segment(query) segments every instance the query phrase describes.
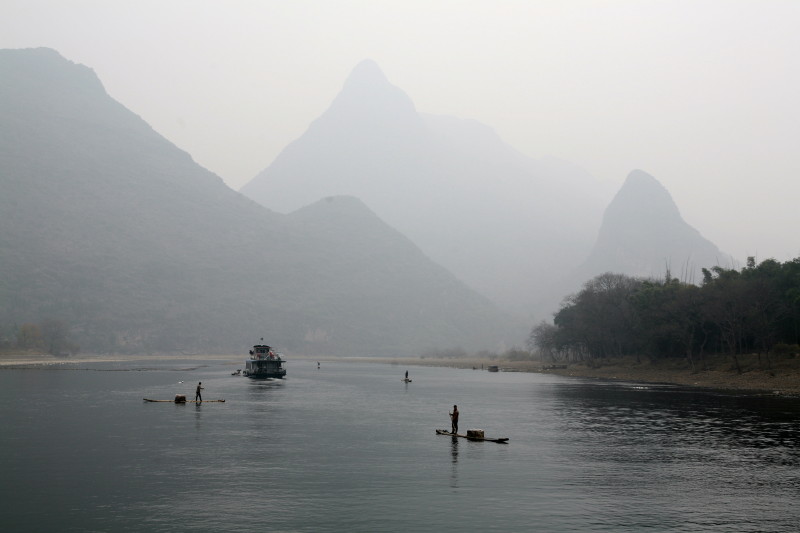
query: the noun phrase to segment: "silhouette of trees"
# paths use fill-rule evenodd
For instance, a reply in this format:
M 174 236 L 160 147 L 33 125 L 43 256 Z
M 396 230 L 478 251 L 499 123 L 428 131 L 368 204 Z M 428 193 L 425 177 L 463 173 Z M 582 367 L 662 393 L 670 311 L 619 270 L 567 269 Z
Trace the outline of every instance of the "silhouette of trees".
M 48 354 L 59 355 L 70 350 L 74 347 L 68 341 L 68 327 L 63 321 L 52 319 L 46 319 L 41 324 L 41 331 L 43 348 Z
M 587 282 L 579 293 L 569 297 L 554 318 L 556 349 L 578 357 L 585 355 L 591 358 L 598 358 L 634 354 L 640 349 L 640 341 L 630 332 L 636 328 L 638 317 L 632 305 L 632 297 L 642 284 L 641 280 L 620 274 L 604 273 Z
M 800 258 L 782 264 L 772 258 L 757 265 L 754 258 L 748 258 L 747 266 L 738 271 L 717 266 L 703 271 L 703 280 L 700 286 L 678 281 L 667 272 L 663 280 L 643 279 L 612 273 L 604 273 L 587 282 L 581 291 L 566 298 L 551 324 L 541 323 L 532 327 L 527 346 L 552 360 L 564 358 L 592 359 L 622 356 L 646 356 L 653 358 L 685 357 L 693 369 L 703 364 L 705 355 L 711 353 L 729 354 L 739 369 L 738 354 L 756 352 L 764 356 L 767 367 L 771 364 L 770 354 L 778 344 L 784 352 L 797 345 L 800 338 Z
M 42 338 L 41 329 L 38 324 L 30 323 L 25 323 L 20 326 L 17 332 L 17 347 L 24 350 L 41 348 L 42 344 Z
M 636 334 L 642 344 L 643 352 L 653 357 L 667 357 L 677 354 L 683 354 L 694 370 L 697 356 L 701 357 L 708 338 L 708 330 L 702 315 L 700 289 L 696 286 L 680 282 L 667 274 L 663 282 L 644 281 L 633 298 L 633 305 L 639 316 Z
M 46 319 L 39 323 L 28 322 L 20 325 L 0 327 L 0 351 L 8 352 L 21 351 L 25 352 L 46 353 L 54 355 L 62 355 L 70 353 L 76 353 L 80 348 L 69 339 L 69 328 L 64 321 L 53 319 Z
M 637 328 L 638 317 L 632 305 L 632 296 L 641 286 L 640 280 L 619 274 L 606 273 L 595 278 L 587 284 L 586 288 L 592 296 L 590 300 L 595 310 L 598 314 L 599 323 L 595 330 L 595 342 L 601 356 L 614 355 L 623 355 L 637 352 L 640 343 L 629 333 Z
M 557 347 L 557 340 L 556 336 L 558 331 L 557 327 L 544 321 L 542 321 L 533 327 L 526 342 L 526 348 L 531 352 L 538 351 L 542 356 L 554 361 L 558 360 L 560 353 Z

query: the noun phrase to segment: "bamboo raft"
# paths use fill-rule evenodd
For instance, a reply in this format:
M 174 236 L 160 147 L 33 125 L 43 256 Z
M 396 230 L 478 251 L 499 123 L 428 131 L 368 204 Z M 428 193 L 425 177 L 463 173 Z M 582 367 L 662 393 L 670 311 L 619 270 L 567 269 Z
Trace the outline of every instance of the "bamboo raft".
M 483 430 L 468 430 L 467 434 L 458 434 L 442 429 L 437 429 L 436 432 L 439 435 L 443 435 L 462 438 L 475 441 L 487 441 L 499 443 L 508 443 L 509 438 L 488 438 L 483 436 Z
M 169 403 L 175 403 L 179 404 L 188 403 L 224 403 L 225 401 L 224 399 L 210 400 L 203 400 L 199 401 L 195 400 L 185 400 L 187 399 L 181 400 L 177 399 L 171 400 L 161 400 L 143 398 L 144 402 Z

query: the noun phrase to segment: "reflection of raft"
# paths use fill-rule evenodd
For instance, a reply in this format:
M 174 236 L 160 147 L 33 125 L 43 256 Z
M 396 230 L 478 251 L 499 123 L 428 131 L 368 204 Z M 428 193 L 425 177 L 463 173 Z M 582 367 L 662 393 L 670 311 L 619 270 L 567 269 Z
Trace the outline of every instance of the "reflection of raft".
M 466 435 L 462 434 L 456 434 L 446 430 L 441 429 L 437 429 L 436 433 L 440 435 L 445 435 L 455 437 L 465 438 L 469 440 L 480 441 L 488 441 L 500 443 L 508 443 L 509 438 L 485 438 L 483 430 L 468 430 Z
M 223 403 L 226 401 L 223 399 L 195 401 L 197 400 L 187 400 L 185 395 L 177 395 L 174 400 L 160 400 L 150 399 L 144 398 L 143 401 L 148 402 L 173 403 L 179 404 L 188 403 Z

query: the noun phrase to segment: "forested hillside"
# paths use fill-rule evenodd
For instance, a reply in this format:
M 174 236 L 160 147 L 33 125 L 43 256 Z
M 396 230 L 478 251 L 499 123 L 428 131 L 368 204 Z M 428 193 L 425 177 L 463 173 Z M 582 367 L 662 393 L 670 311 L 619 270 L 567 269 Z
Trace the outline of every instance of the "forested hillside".
M 800 349 L 800 258 L 783 263 L 768 259 L 758 264 L 751 257 L 746 267 L 739 270 L 716 267 L 703 270 L 704 278 L 700 286 L 679 281 L 668 273 L 663 280 L 641 279 L 619 274 L 606 273 L 591 280 L 561 308 L 553 324 L 541 323 L 533 328 L 529 344 L 554 360 L 589 360 L 626 356 L 658 358 L 686 358 L 693 368 L 701 369 L 708 354 L 729 354 L 738 369 L 738 354 L 761 353 L 768 367 L 771 354 L 797 354 Z

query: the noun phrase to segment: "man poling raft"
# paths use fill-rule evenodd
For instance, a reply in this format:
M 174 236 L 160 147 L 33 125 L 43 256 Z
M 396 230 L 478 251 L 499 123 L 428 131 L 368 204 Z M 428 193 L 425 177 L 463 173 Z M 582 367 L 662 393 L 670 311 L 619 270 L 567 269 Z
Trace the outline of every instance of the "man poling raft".
M 144 398 L 143 401 L 146 402 L 171 403 L 179 404 L 194 403 L 223 403 L 226 401 L 223 399 L 211 400 L 207 400 L 199 402 L 195 400 L 188 400 L 185 395 L 181 394 L 177 394 L 174 400 L 160 400 Z
M 510 438 L 485 438 L 483 429 L 473 429 L 467 430 L 467 435 L 458 434 L 458 427 L 459 413 L 457 405 L 453 405 L 453 411 L 449 415 L 451 419 L 451 432 L 443 429 L 437 429 L 436 433 L 440 435 L 446 435 L 454 437 L 458 437 L 476 441 L 487 441 L 501 443 L 507 443 Z
M 202 386 L 202 382 L 198 382 L 196 389 L 195 400 L 188 400 L 186 394 L 176 394 L 174 400 L 157 400 L 144 398 L 143 401 L 148 402 L 173 403 L 177 404 L 196 403 L 199 407 L 200 403 L 204 403 L 200 392 L 205 389 Z M 225 399 L 219 399 L 217 400 L 206 400 L 205 403 L 224 403 Z

